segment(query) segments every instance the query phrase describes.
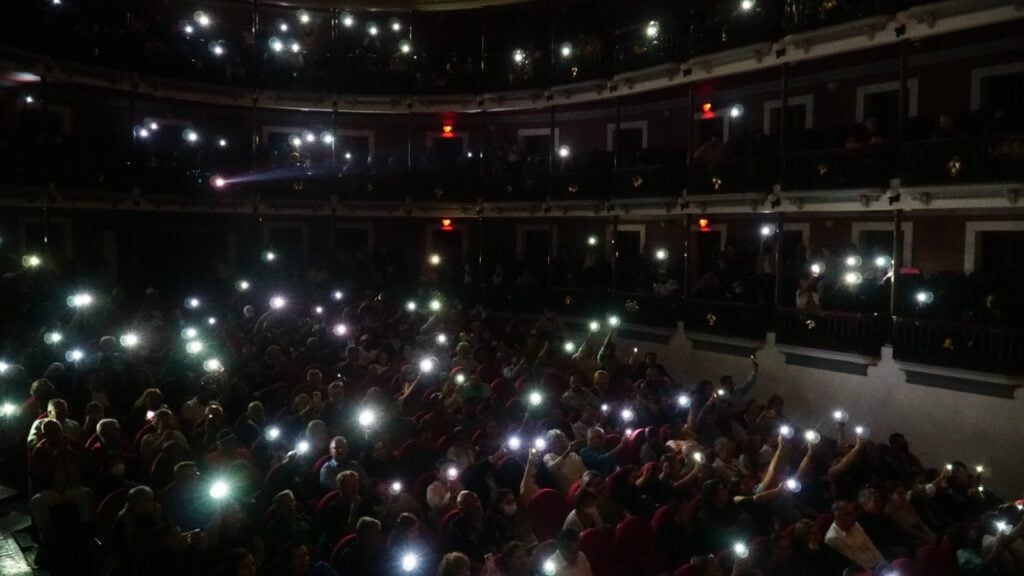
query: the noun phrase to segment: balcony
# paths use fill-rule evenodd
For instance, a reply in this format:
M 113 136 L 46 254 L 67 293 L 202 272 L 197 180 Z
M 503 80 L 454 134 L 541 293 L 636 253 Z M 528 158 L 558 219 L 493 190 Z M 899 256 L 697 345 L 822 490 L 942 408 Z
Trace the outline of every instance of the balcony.
M 1024 137 L 1017 135 L 988 135 L 975 137 L 942 139 L 908 143 L 901 147 L 900 174 L 902 183 L 909 186 L 932 185 L 950 185 L 966 183 L 1001 182 L 1018 180 L 1024 171 Z
M 921 364 L 1008 375 L 1024 375 L 1024 328 L 998 326 L 983 324 L 929 320 L 897 317 L 893 323 L 892 332 L 893 354 L 896 360 Z
M 756 304 L 686 298 L 684 306 L 684 329 L 688 336 L 705 336 L 752 341 L 764 341 L 770 324 L 770 307 L 763 304 Z
M 879 314 L 861 314 L 823 311 L 813 312 L 791 308 L 778 308 L 775 317 L 776 343 L 841 352 L 873 357 L 880 356 L 882 346 L 885 342 L 888 334 L 889 320 L 888 316 Z

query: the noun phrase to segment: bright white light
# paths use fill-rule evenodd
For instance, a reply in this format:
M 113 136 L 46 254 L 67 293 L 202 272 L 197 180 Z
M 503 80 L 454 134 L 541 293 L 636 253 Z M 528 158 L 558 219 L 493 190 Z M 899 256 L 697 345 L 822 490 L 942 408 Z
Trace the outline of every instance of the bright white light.
M 346 160 L 352 160 L 353 156 L 351 153 L 351 152 L 346 151 L 344 154 L 345 161 Z
M 213 186 L 216 188 L 224 188 L 227 183 L 226 179 L 220 176 L 213 177 Z
M 436 368 L 436 364 L 433 358 L 423 358 L 418 364 L 420 372 L 424 373 L 428 373 L 432 372 Z
M 592 246 L 596 246 L 598 244 L 599 240 L 597 236 L 592 235 L 588 237 L 587 241 L 588 245 Z
M 247 280 L 241 279 L 236 284 L 236 289 L 239 291 L 246 291 L 250 289 L 251 285 Z
M 289 47 L 292 53 L 298 53 L 302 50 L 301 44 L 297 41 L 292 41 Z M 313 140 L 306 140 L 310 142 Z
M 845 258 L 844 262 L 847 267 L 856 267 L 861 265 L 862 261 L 860 256 L 856 255 L 850 255 Z
M 851 285 L 855 285 L 859 284 L 863 281 L 863 277 L 860 273 L 856 272 L 847 272 L 844 276 L 844 282 Z
M 620 416 L 624 422 L 629 422 L 633 420 L 634 416 L 634 412 L 630 409 L 622 409 Z
M 355 23 L 355 17 L 350 13 L 344 12 L 341 16 L 340 20 L 343 26 L 347 28 L 353 27 Z
M 79 349 L 75 349 L 68 351 L 65 355 L 66 360 L 70 362 L 78 362 L 84 358 L 84 352 Z
M 572 55 L 573 51 L 573 47 L 571 43 L 567 42 L 560 45 L 560 54 L 562 58 L 568 58 Z
M 217 143 L 220 148 L 226 148 L 228 145 L 228 141 L 224 138 L 219 138 Z
M 405 54 L 409 54 L 412 49 L 412 44 L 407 40 L 402 39 L 399 43 L 399 49 L 401 53 Z M 472 153 L 470 151 L 470 158 Z
M 402 556 L 401 562 L 401 567 L 404 572 L 413 572 L 418 566 L 419 562 L 418 557 L 411 553 L 407 553 Z
M 849 416 L 847 412 L 841 409 L 836 409 L 838 410 L 833 411 L 832 416 L 833 420 L 838 423 L 844 423 L 848 421 Z
M 556 573 L 556 565 L 554 561 L 550 558 L 543 561 L 542 569 L 545 576 L 554 576 Z
M 790 478 L 785 481 L 784 484 L 787 490 L 794 493 L 801 491 L 802 486 L 800 482 L 794 478 Z
M 591 320 L 588 325 L 590 332 L 597 332 L 599 331 L 601 326 L 600 324 L 601 323 L 596 320 Z
M 375 23 L 371 22 L 366 25 L 366 32 L 371 36 L 377 36 L 379 32 L 378 26 Z
M 297 454 L 305 454 L 310 450 L 310 446 L 309 442 L 305 440 L 302 440 L 297 443 L 295 450 Z
M 880 255 L 875 258 L 874 262 L 876 267 L 882 268 L 886 268 L 891 265 L 891 260 L 886 256 L 882 256 Z
M 859 437 L 866 438 L 870 436 L 870 431 L 868 427 L 861 425 L 857 425 L 854 429 L 855 434 Z
M 151 121 L 149 125 L 149 130 L 152 131 L 156 131 L 160 128 L 159 127 L 158 123 L 154 121 Z
M 302 135 L 303 140 L 307 143 L 313 143 L 316 141 L 316 137 L 314 133 L 310 131 L 304 131 Z
M 977 474 L 981 474 L 985 472 L 985 469 L 983 465 L 977 465 L 975 468 Z
M 445 334 L 441 333 L 436 336 L 435 340 L 438 345 L 443 345 L 447 343 L 447 337 Z
M 543 401 L 543 396 L 540 392 L 536 391 L 531 391 L 528 396 L 528 401 L 529 405 L 535 407 L 540 405 Z
M 289 142 L 294 148 L 298 148 L 302 146 L 302 141 L 300 137 L 296 135 L 293 135 L 289 137 Z
M 213 326 L 217 324 L 217 318 L 213 316 L 211 316 L 206 319 L 206 321 L 209 326 Z
M 230 491 L 229 485 L 224 480 L 217 480 L 212 483 L 209 492 L 210 497 L 216 500 L 219 500 L 225 498 L 229 495 Z
M 190 24 L 185 24 L 183 27 L 183 31 L 186 35 L 190 35 L 194 33 L 194 27 Z
M 779 433 L 783 438 L 789 439 L 793 437 L 795 432 L 791 426 L 785 424 L 779 427 Z
M 570 341 L 566 341 L 563 345 L 563 348 L 566 354 L 574 354 L 577 349 L 574 343 Z
M 280 437 L 281 433 L 280 429 L 276 427 L 270 427 L 266 429 L 265 436 L 268 441 L 273 441 Z
M 348 330 L 347 326 L 342 323 L 338 323 L 333 327 L 332 332 L 337 336 L 344 336 L 347 334 Z
M 434 312 L 441 310 L 441 302 L 436 299 L 432 299 L 429 304 L 429 309 L 432 311 L 436 311 Z
M 223 43 L 218 41 L 210 43 L 210 50 L 213 55 L 217 56 L 221 56 L 225 53 L 225 49 Z
M 341 301 L 344 297 L 344 293 L 340 290 L 336 290 L 332 292 L 331 296 L 333 300 L 337 301 Z
M 299 10 L 297 13 L 297 18 L 300 23 L 305 25 L 311 23 L 311 17 L 309 13 L 304 10 Z
M 202 27 L 208 27 L 212 22 L 209 16 L 205 12 L 201 11 L 194 12 L 194 19 L 196 23 Z
M 820 433 L 812 429 L 810 429 L 804 432 L 804 439 L 810 444 L 817 444 L 821 438 Z
M 995 522 L 994 525 L 998 534 L 1008 534 L 1011 530 L 1011 528 L 1007 522 L 1001 520 Z
M 315 315 L 322 315 L 324 311 L 323 307 L 321 306 L 315 306 L 313 310 Z
M 667 260 L 668 256 L 668 251 L 662 248 L 656 250 L 655 254 L 655 258 L 660 261 Z
M 651 20 L 647 25 L 645 29 L 646 36 L 652 39 L 657 37 L 660 30 L 659 22 Z
M 199 134 L 195 130 L 189 129 L 185 129 L 182 134 L 183 139 L 187 142 L 192 143 L 196 143 L 199 139 Z
M 704 462 L 704 457 L 703 453 L 698 451 L 699 452 L 694 452 L 692 455 L 694 461 L 699 464 Z
M 198 334 L 198 330 L 192 327 L 187 327 L 183 329 L 181 335 L 183 339 L 190 340 L 197 338 Z
M 607 321 L 609 326 L 614 328 L 620 325 L 620 318 L 617 316 L 613 315 L 608 317 Z
M 457 385 L 458 384 L 464 384 L 466 381 L 466 376 L 462 373 L 460 372 L 455 375 L 454 379 Z
M 207 372 L 215 373 L 216 372 L 220 372 L 224 370 L 222 363 L 216 358 L 211 358 L 204 361 L 203 365 L 203 369 Z
M 26 95 L 24 98 L 25 103 L 30 104 L 34 103 L 35 101 L 34 97 L 31 95 Z
M 396 495 L 400 494 L 402 490 L 402 483 L 399 481 L 393 481 L 390 486 L 390 490 L 391 494 Z
M 201 303 L 199 299 L 195 297 L 190 297 L 185 300 L 185 307 L 191 309 L 195 309 L 199 307 Z
M 142 139 L 148 138 L 150 134 L 150 132 L 147 128 L 143 127 L 139 127 L 136 131 L 137 136 Z
M 918 291 L 915 296 L 916 301 L 921 304 L 927 304 L 931 303 L 934 299 L 934 294 L 929 291 Z
M 4 373 L 9 369 L 10 365 L 6 362 L 0 361 L 0 374 Z
M 760 232 L 762 236 L 770 236 L 775 233 L 775 229 L 772 227 L 767 225 L 763 225 L 765 226 L 762 226 Z
M 389 26 L 393 32 L 398 32 L 402 29 L 402 25 L 400 21 L 396 18 L 389 19 Z
M 276 260 L 277 256 L 276 255 L 273 251 L 269 251 L 264 252 L 262 256 L 264 261 L 268 262 L 272 262 Z
M 561 145 L 558 149 L 558 153 L 559 157 L 564 159 L 569 157 L 571 154 L 571 148 L 567 145 Z
M 754 8 L 755 4 L 755 0 L 742 0 L 740 4 L 740 8 L 744 11 L 748 11 Z
M 15 404 L 8 402 L 4 402 L 0 408 L 0 415 L 7 417 L 11 416 L 17 413 L 18 408 Z
M 812 274 L 816 276 L 821 274 L 825 269 L 823 264 L 819 263 L 811 263 L 810 270 Z
M 507 443 L 507 447 L 512 451 L 518 451 L 521 447 L 522 444 L 520 438 L 517 436 L 511 436 Z
M 600 408 L 603 413 L 608 413 L 610 409 L 610 407 L 608 404 L 604 403 L 605 404 L 602 404 Z
M 56 344 L 63 340 L 63 336 L 60 332 L 54 331 L 52 332 L 44 333 L 44 342 L 48 344 Z
M 74 308 L 79 308 L 86 307 L 92 304 L 92 294 L 85 292 L 80 292 L 76 294 L 72 294 L 68 299 L 68 305 Z
M 286 302 L 285 298 L 279 295 L 272 297 L 269 302 L 270 308 L 276 310 L 283 308 L 285 306 Z
M 138 344 L 140 340 L 138 336 L 134 333 L 126 333 L 120 337 L 119 341 L 122 346 L 126 348 L 130 348 L 134 347 Z
M 458 476 L 458 469 L 453 466 L 449 466 L 446 471 L 446 477 L 450 480 L 456 480 Z
M 193 340 L 186 343 L 186 352 L 193 355 L 198 353 L 202 351 L 204 347 L 202 342 L 197 340 Z
M 408 301 L 405 306 L 405 307 L 408 312 L 414 312 L 417 308 L 417 306 L 416 302 L 412 301 Z
M 520 64 L 525 61 L 525 52 L 520 49 L 515 49 L 512 56 L 515 63 Z
M 689 407 L 692 402 L 691 397 L 685 394 L 683 394 L 678 397 L 677 402 L 680 407 Z
M 743 106 L 738 104 L 731 107 L 729 111 L 730 117 L 734 118 L 738 118 L 743 114 L 744 110 Z
M 359 413 L 358 417 L 358 421 L 359 425 L 365 428 L 372 426 L 376 421 L 376 415 L 371 409 L 365 409 Z
M 743 559 L 749 556 L 749 550 L 747 546 L 743 543 L 738 542 L 733 545 L 732 550 L 735 556 L 740 559 Z
M 431 265 L 433 266 L 437 266 L 441 264 L 441 256 L 435 253 L 430 255 L 428 260 Z
M 323 144 L 327 145 L 331 145 L 335 142 L 335 138 L 333 133 L 329 131 L 326 131 L 321 134 L 320 139 Z
M 534 440 L 533 447 L 539 452 L 545 452 L 547 447 L 547 443 L 544 437 L 538 437 Z
M 22 258 L 22 263 L 24 267 L 31 268 L 36 268 L 42 265 L 42 260 L 39 256 L 34 254 L 30 254 Z

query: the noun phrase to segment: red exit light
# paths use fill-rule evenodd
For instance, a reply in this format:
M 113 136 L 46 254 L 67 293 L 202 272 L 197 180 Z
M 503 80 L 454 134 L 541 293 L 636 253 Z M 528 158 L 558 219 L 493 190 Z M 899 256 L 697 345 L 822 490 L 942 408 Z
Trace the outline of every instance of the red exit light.
M 441 231 L 450 231 L 454 230 L 451 219 L 441 219 Z
M 701 232 L 705 232 L 710 231 L 710 223 L 709 219 L 705 218 L 699 218 L 698 221 L 699 229 Z
M 450 123 L 446 123 L 442 125 L 441 136 L 444 138 L 454 138 L 454 126 Z

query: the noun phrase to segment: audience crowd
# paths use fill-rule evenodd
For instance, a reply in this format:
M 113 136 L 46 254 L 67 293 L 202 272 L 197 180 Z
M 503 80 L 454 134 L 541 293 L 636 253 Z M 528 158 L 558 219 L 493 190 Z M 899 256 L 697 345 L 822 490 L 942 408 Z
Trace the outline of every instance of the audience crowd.
M 577 343 L 552 313 L 531 321 L 464 304 L 440 293 L 421 292 L 407 301 L 398 293 L 355 292 L 324 300 L 290 295 L 268 307 L 255 289 L 184 303 L 154 287 L 137 299 L 117 293 L 74 308 L 51 309 L 45 325 L 8 335 L 0 375 L 0 396 L 15 404 L 5 410 L 6 472 L 26 479 L 41 565 L 55 573 L 280 575 L 386 574 L 600 576 L 643 574 L 777 576 L 869 574 L 997 576 L 1024 574 L 1021 502 L 1006 502 L 983 486 L 987 471 L 958 461 L 921 463 L 899 431 L 870 436 L 837 413 L 833 430 L 810 430 L 787 418 L 784 397 L 763 393 L 756 359 L 745 375 L 669 373 L 654 352 L 620 350 L 614 330 Z

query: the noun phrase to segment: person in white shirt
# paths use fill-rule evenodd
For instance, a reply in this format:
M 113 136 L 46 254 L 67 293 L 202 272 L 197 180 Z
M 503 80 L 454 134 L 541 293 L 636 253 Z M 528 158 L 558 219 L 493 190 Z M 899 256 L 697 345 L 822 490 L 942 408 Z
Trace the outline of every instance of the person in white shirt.
M 592 576 L 591 566 L 585 554 L 579 551 L 579 543 L 580 533 L 573 529 L 563 529 L 559 534 L 557 542 L 557 551 L 549 559 L 544 562 L 545 573 L 555 576 Z
M 570 443 L 563 431 L 556 429 L 552 429 L 546 435 L 547 445 L 550 451 L 544 455 L 543 460 L 545 466 L 555 478 L 560 492 L 568 492 L 573 483 L 581 478 L 586 469 L 577 451 L 583 447 L 584 443 L 580 440 Z
M 586 529 L 601 527 L 604 523 L 597 509 L 599 498 L 598 494 L 592 490 L 583 487 L 576 495 L 574 504 L 574 508 L 567 516 L 563 524 L 563 529 L 573 529 L 581 533 Z
M 851 502 L 839 501 L 832 505 L 834 520 L 825 537 L 825 543 L 843 556 L 863 569 L 870 570 L 886 564 L 886 560 L 856 520 L 855 508 Z
M 82 441 L 82 429 L 80 423 L 68 417 L 68 407 L 66 401 L 62 399 L 57 398 L 49 400 L 47 408 L 47 418 L 41 418 L 33 421 L 27 440 L 27 444 L 30 451 L 43 439 L 43 435 L 42 430 L 44 422 L 48 419 L 56 420 L 63 426 L 63 435 L 78 441 Z

